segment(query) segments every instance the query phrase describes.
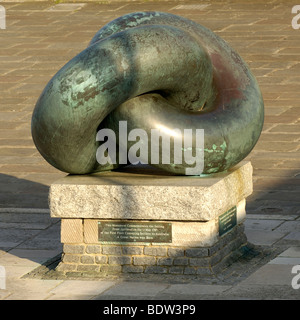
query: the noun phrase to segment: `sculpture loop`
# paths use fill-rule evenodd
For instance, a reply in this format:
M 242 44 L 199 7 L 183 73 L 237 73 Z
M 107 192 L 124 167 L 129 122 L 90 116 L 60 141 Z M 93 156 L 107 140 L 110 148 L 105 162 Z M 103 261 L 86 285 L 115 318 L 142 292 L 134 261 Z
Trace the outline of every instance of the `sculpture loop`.
M 117 168 L 121 163 L 99 165 L 96 155 L 100 142 L 96 140 L 96 135 L 100 128 L 108 128 L 118 133 L 120 121 L 126 121 L 128 131 L 141 127 L 149 136 L 152 129 L 163 128 L 169 133 L 175 128 L 184 133 L 184 129 L 204 129 L 204 164 L 202 172 L 207 174 L 221 172 L 235 165 L 247 156 L 256 144 L 263 126 L 264 108 L 260 90 L 254 77 L 241 57 L 223 40 L 207 28 L 187 19 L 171 14 L 159 12 L 138 12 L 123 16 L 109 23 L 97 32 L 89 46 L 64 66 L 48 83 L 37 102 L 32 118 L 32 136 L 38 150 L 51 165 L 65 172 L 76 174 L 84 174 Z M 183 161 L 183 163 L 158 163 L 153 165 L 176 174 L 185 174 L 185 169 L 191 165 Z M 133 141 L 128 141 L 127 149 L 133 145 Z M 121 142 L 116 134 L 117 144 Z M 151 164 L 149 152 L 147 161 Z M 192 151 L 196 148 L 194 140 Z

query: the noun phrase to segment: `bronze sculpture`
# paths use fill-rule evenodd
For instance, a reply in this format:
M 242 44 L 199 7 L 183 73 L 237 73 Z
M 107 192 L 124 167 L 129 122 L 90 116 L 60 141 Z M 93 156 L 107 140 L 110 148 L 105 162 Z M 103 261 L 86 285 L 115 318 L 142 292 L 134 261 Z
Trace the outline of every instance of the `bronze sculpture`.
M 241 57 L 222 39 L 206 28 L 187 19 L 171 14 L 159 12 L 140 12 L 129 14 L 110 22 L 96 33 L 89 46 L 63 67 L 50 81 L 39 98 L 32 116 L 32 134 L 35 144 L 42 155 L 51 165 L 65 172 L 76 174 L 84 174 L 117 168 L 126 163 L 118 161 L 114 164 L 100 164 L 95 157 L 100 144 L 96 139 L 97 132 L 102 128 L 108 128 L 117 133 L 120 121 L 126 121 L 128 129 L 141 128 L 149 135 L 153 129 L 163 127 L 167 133 L 176 128 L 184 132 L 184 129 L 204 129 L 204 144 L 202 149 L 204 160 L 202 173 L 207 174 L 225 171 L 244 159 L 254 147 L 259 137 L 263 126 L 264 108 L 260 90 L 254 77 Z M 177 174 L 185 174 L 186 168 L 191 167 L 191 163 L 151 163 L 149 156 L 144 161 L 167 171 Z M 132 147 L 133 143 L 128 141 L 126 148 Z M 195 140 L 191 151 L 195 153 Z

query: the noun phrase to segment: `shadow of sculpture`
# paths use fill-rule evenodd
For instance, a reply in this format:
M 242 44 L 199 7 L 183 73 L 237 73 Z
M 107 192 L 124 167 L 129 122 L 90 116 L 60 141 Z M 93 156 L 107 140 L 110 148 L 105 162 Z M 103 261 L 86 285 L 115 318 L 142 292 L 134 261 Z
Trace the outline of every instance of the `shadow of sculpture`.
M 9 175 L 4 174 L 0 174 L 0 208 L 48 208 L 48 197 L 49 187 L 40 183 L 34 182 L 24 179 L 19 178 Z

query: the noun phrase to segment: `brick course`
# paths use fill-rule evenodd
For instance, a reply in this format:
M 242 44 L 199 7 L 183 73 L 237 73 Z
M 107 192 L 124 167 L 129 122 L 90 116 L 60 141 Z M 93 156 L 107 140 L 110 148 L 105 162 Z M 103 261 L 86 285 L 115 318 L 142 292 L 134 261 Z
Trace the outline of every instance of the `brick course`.
M 88 243 L 72 244 L 64 244 L 64 253 L 60 264 L 58 270 L 66 273 L 71 272 L 80 272 L 91 273 L 95 272 L 106 273 L 134 273 L 157 274 L 180 274 L 191 275 L 195 274 L 208 275 L 222 271 L 228 265 L 228 261 L 238 254 L 239 249 L 248 243 L 243 231 L 244 227 L 242 223 L 224 235 L 219 240 L 216 244 L 208 248 L 198 247 L 193 248 L 187 247 L 172 247 L 172 245 L 166 244 L 155 245 L 149 244 L 142 245 L 120 244 L 92 244 Z

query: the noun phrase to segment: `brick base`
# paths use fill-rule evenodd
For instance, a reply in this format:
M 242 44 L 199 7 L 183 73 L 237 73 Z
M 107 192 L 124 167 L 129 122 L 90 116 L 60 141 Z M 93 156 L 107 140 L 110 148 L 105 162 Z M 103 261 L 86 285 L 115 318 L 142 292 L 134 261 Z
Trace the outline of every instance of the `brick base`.
M 122 244 L 78 243 L 65 243 L 63 249 L 62 262 L 58 265 L 57 270 L 64 273 L 90 274 L 127 273 L 164 274 L 207 275 L 211 275 L 219 273 L 229 265 L 238 254 L 240 248 L 246 244 L 247 240 L 244 231 L 244 225 L 241 223 L 218 239 L 218 241 L 211 246 L 201 247 L 179 246 L 174 246 L 166 244 L 155 245 L 151 244 L 133 244 L 129 245 Z

